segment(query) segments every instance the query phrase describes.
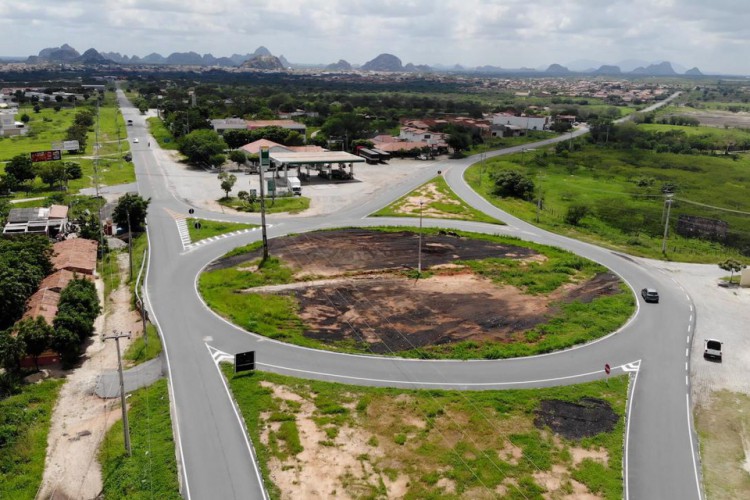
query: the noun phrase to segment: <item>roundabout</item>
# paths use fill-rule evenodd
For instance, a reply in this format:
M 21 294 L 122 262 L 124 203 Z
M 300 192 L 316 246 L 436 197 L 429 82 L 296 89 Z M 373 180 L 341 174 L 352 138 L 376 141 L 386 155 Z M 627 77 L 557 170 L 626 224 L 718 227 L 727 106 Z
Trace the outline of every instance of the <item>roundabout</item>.
M 148 308 L 163 335 L 169 366 L 173 421 L 185 498 L 266 498 L 252 446 L 217 363 L 238 352 L 256 351 L 256 369 L 301 378 L 380 387 L 476 390 L 547 387 L 605 379 L 604 365 L 610 365 L 612 375 L 630 375 L 623 457 L 623 489 L 625 498 L 701 498 L 697 451 L 690 410 L 689 350 L 697 314 L 689 296 L 671 279 L 640 260 L 540 230 L 493 207 L 466 186 L 462 173 L 477 157 L 437 164 L 451 189 L 467 203 L 509 224 L 505 226 L 458 221 L 424 220 L 424 228 L 506 235 L 565 249 L 614 271 L 633 291 L 649 286 L 660 290 L 659 306 L 645 308 L 635 296 L 636 312 L 630 321 L 600 339 L 567 349 L 520 358 L 472 361 L 411 359 L 333 352 L 298 346 L 246 332 L 207 309 L 197 290 L 199 275 L 206 266 L 234 248 L 259 240 L 257 232 L 243 234 L 184 250 L 171 212 L 186 213 L 190 205 L 176 197 L 153 150 L 137 149 L 133 152 L 141 195 L 152 198 L 149 218 L 150 264 L 147 282 Z M 385 190 L 376 191 L 349 207 L 323 217 L 285 217 L 271 220 L 270 238 L 340 227 L 413 226 L 415 222 L 396 218 L 367 219 L 368 215 L 434 177 L 434 171 L 421 170 Z M 140 119 L 120 96 L 124 114 Z M 257 222 L 254 218 L 224 215 L 227 220 Z M 196 215 L 209 218 L 216 215 L 198 209 Z M 519 146 L 489 155 L 521 151 Z

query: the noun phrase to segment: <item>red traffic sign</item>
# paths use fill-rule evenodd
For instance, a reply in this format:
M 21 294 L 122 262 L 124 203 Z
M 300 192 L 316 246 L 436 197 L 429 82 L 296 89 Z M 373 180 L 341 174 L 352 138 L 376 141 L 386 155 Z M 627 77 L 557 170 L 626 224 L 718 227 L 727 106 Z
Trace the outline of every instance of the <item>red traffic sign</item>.
M 609 375 L 611 371 L 610 365 L 609 364 L 605 364 L 605 368 L 604 368 L 607 375 Z

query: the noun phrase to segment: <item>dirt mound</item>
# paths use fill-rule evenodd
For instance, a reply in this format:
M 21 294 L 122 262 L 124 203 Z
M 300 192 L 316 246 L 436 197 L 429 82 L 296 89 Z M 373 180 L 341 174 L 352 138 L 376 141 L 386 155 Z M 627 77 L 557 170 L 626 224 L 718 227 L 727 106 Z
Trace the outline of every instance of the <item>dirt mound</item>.
M 555 432 L 568 439 L 578 439 L 612 431 L 619 420 L 618 416 L 607 402 L 596 398 L 582 398 L 576 403 L 558 400 L 543 400 L 533 423 L 539 428 L 549 427 Z

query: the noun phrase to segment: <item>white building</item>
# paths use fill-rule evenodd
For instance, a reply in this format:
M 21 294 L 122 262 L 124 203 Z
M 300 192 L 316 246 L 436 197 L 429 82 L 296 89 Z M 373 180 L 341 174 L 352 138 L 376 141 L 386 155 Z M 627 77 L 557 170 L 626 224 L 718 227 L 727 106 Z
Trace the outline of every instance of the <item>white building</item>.
M 492 120 L 493 126 L 506 126 L 519 127 L 528 130 L 545 130 L 548 126 L 549 120 L 549 116 L 518 116 L 507 113 L 500 113 L 493 115 Z
M 436 146 L 445 144 L 446 136 L 445 134 L 433 132 L 423 129 L 411 127 L 401 127 L 399 137 L 402 141 L 409 142 L 423 142 L 430 146 Z
M 0 109 L 0 136 L 12 136 L 25 135 L 28 130 L 25 123 L 15 120 L 16 109 Z

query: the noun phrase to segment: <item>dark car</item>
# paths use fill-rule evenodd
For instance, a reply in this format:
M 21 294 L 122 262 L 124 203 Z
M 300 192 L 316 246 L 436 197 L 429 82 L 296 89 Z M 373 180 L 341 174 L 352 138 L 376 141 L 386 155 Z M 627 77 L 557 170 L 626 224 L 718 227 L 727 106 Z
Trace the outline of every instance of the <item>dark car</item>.
M 722 342 L 715 339 L 706 339 L 704 342 L 704 358 L 709 359 L 722 360 Z
M 658 303 L 659 301 L 659 295 L 656 289 L 649 288 L 645 288 L 641 290 L 641 294 L 645 302 L 649 302 Z

